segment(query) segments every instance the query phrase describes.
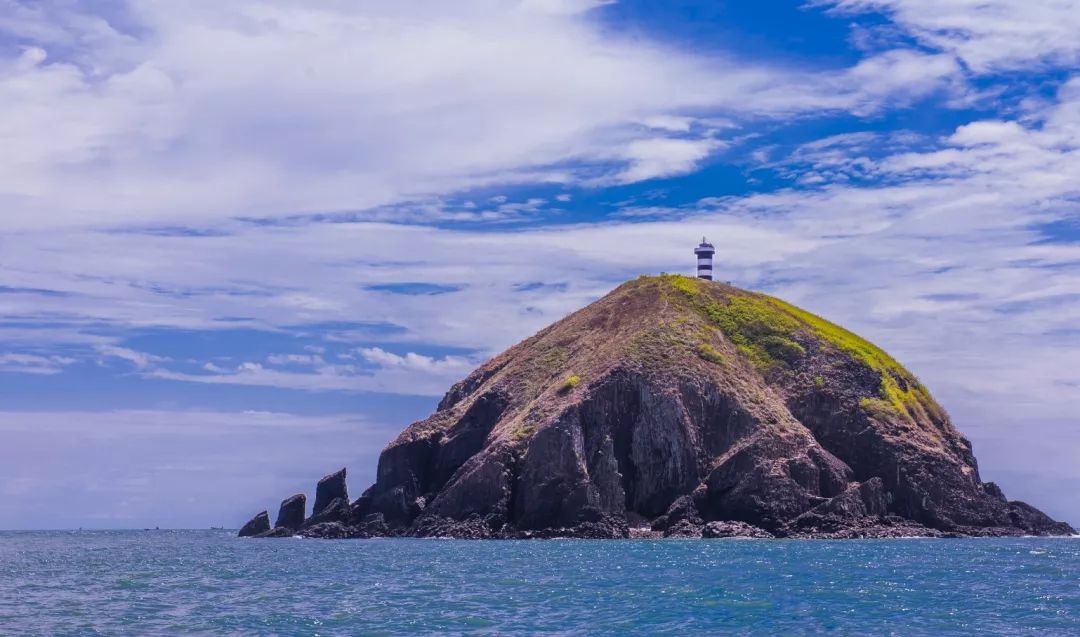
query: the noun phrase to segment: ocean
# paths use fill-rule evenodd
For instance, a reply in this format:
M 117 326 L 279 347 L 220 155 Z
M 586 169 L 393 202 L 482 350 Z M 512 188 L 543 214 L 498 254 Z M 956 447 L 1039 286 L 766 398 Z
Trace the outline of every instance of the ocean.
M 726 540 L 533 541 L 237 539 L 231 531 L 0 532 L 0 635 L 766 635 L 1080 635 L 1080 539 L 928 539 L 836 541 Z

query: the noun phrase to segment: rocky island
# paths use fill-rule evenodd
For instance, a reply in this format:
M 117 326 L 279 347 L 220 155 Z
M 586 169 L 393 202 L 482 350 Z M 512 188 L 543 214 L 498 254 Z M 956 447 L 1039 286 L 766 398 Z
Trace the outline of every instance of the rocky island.
M 971 446 L 917 378 L 879 348 L 843 328 L 775 298 L 696 278 L 662 274 L 635 279 L 497 356 L 451 387 L 432 415 L 407 427 L 380 455 L 375 483 L 353 502 L 348 499 L 344 469 L 319 481 L 312 515 L 307 516 L 304 494 L 285 499 L 272 528 L 265 510 L 241 529 L 241 536 L 270 537 L 298 535 L 333 538 L 391 536 L 481 538 L 771 537 L 824 538 L 1050 535 L 1076 533 L 1028 504 L 1008 500 L 995 484 L 981 481 Z

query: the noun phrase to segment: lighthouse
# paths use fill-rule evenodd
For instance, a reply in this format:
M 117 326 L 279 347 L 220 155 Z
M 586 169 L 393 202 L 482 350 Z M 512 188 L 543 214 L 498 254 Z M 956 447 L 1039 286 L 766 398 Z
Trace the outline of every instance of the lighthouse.
M 711 281 L 713 279 L 712 272 L 712 258 L 715 252 L 714 246 L 703 237 L 701 244 L 694 250 L 697 260 L 697 277 L 703 279 Z

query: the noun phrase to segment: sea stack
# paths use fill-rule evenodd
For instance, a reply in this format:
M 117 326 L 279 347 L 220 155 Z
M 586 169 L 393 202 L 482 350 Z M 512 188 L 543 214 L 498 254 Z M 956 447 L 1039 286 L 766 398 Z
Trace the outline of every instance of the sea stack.
M 971 447 L 920 381 L 885 352 L 847 330 L 775 298 L 700 278 L 667 275 L 634 279 L 487 362 L 448 391 L 433 415 L 406 428 L 381 454 L 375 483 L 347 508 L 335 509 L 330 522 L 306 526 L 307 534 L 336 537 L 439 536 L 474 538 L 543 537 L 811 537 L 974 536 L 1067 534 L 1074 531 L 1025 503 L 1008 501 L 994 484 L 982 482 Z M 320 487 L 318 502 L 341 498 Z
M 316 497 L 313 509 L 313 515 L 317 515 L 324 512 L 328 508 L 337 500 L 348 501 L 348 493 L 346 481 L 347 469 L 343 468 L 338 471 L 323 477 L 318 483 L 316 489 Z
M 241 528 L 238 534 L 239 537 L 252 537 L 271 530 L 268 512 L 264 510 L 256 515 Z
M 306 498 L 305 494 L 296 494 L 286 499 L 281 503 L 276 521 L 274 526 L 294 530 L 298 530 L 303 525 L 305 518 L 306 502 Z

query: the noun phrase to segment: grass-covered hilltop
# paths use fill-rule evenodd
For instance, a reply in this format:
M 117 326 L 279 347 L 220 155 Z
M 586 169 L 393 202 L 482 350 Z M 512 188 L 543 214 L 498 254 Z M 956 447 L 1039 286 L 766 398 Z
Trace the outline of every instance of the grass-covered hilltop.
M 919 535 L 977 535 L 1066 534 L 1074 531 L 1023 502 L 1007 501 L 995 484 L 981 482 L 971 447 L 919 380 L 878 347 L 842 328 L 780 300 L 727 285 L 675 275 L 641 276 L 488 361 L 448 391 L 433 415 L 408 427 L 381 453 L 376 483 L 354 502 L 348 501 L 343 470 L 320 481 L 314 514 L 305 519 L 304 498 L 285 500 L 273 530 L 264 511 L 241 534 L 359 537 L 391 535 L 472 537 L 639 536 L 881 537 Z

